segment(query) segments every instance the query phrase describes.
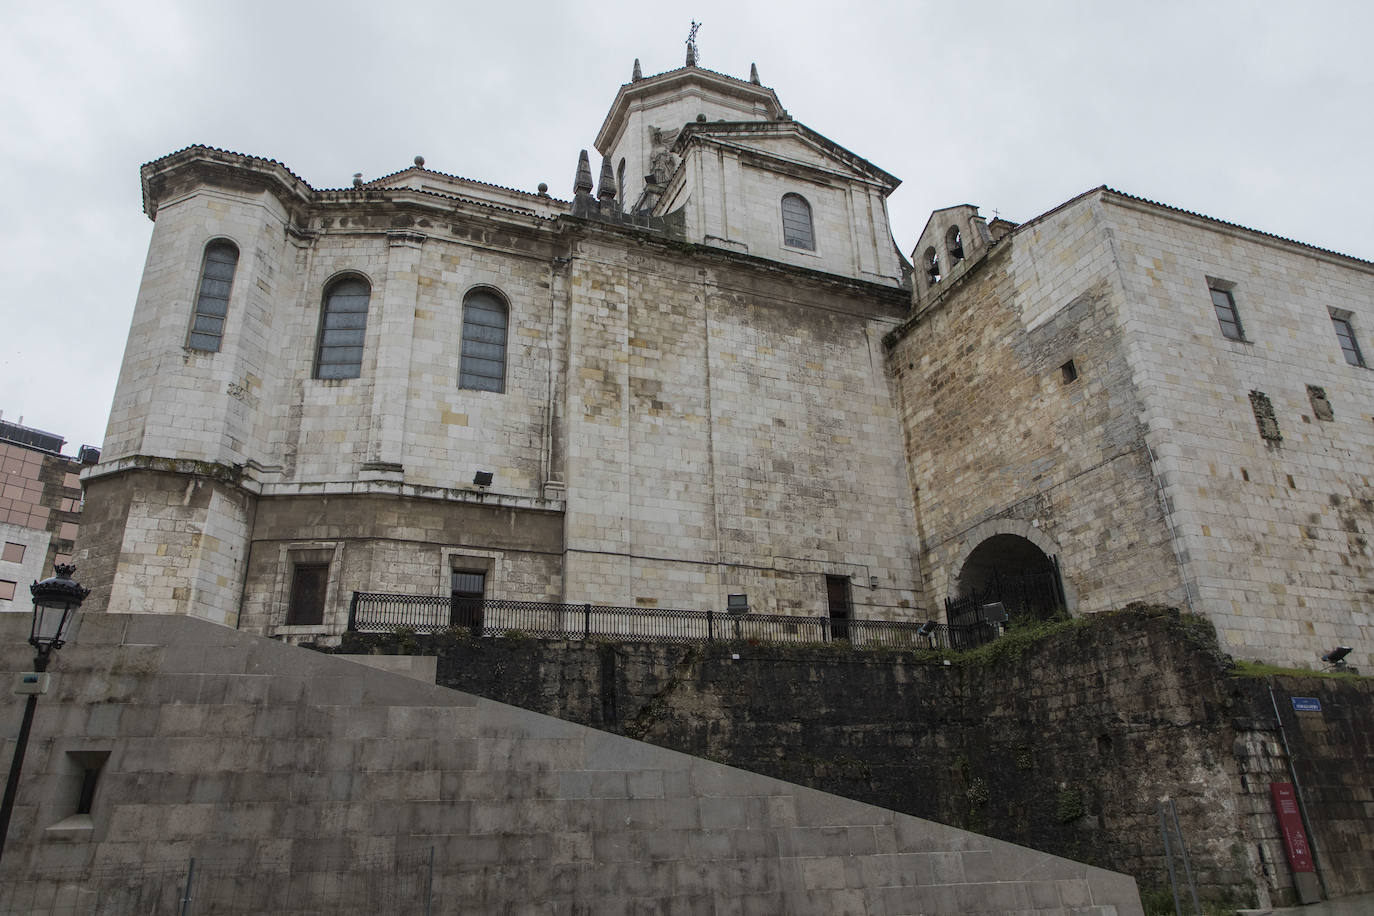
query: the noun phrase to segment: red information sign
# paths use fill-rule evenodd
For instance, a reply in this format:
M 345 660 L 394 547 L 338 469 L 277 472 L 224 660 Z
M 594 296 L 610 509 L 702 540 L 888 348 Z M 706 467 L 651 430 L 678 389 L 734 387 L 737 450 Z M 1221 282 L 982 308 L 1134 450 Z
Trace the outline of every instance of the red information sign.
M 1303 827 L 1293 784 L 1284 782 L 1271 783 L 1271 792 L 1274 806 L 1282 833 L 1291 870 L 1295 872 L 1315 872 L 1307 837 Z

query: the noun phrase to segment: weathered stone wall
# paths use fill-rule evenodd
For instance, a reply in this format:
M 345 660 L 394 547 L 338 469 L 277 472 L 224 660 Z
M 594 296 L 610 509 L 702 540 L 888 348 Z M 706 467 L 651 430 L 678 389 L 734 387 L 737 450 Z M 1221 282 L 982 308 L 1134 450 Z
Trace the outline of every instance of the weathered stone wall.
M 565 600 L 664 607 L 724 607 L 726 593 L 746 591 L 757 611 L 825 614 L 825 574 L 851 578 L 856 615 L 915 618 L 914 520 L 904 474 L 898 423 L 881 366 L 878 340 L 902 314 L 903 297 L 894 291 L 781 269 L 696 248 L 679 252 L 668 246 L 630 247 L 616 234 L 587 231 L 568 269 L 570 333 L 568 384 L 568 559 L 565 571 Z
M 500 600 L 558 601 L 561 591 L 563 517 L 560 513 L 384 494 L 262 498 L 258 502 L 248 561 L 240 628 L 257 633 L 312 640 L 345 629 L 353 591 L 449 595 L 452 569 L 486 571 L 489 598 Z M 284 626 L 293 564 L 303 553 L 319 557 L 322 550 L 332 558 L 324 625 L 308 627 Z
M 1350 662 L 1368 668 L 1374 661 L 1374 473 L 1374 379 L 1369 368 L 1346 363 L 1332 323 L 1332 313 L 1347 316 L 1368 356 L 1374 324 L 1374 265 L 1108 193 L 1102 196 L 1103 224 L 1113 241 L 1125 294 L 1126 350 L 1166 495 L 1173 509 L 1187 578 L 1199 609 L 1208 614 L 1235 655 L 1308 666 L 1339 643 L 1355 648 Z M 1230 288 L 1246 339 L 1236 342 L 1222 335 L 1209 293 L 1210 284 Z M 1272 403 L 1281 441 L 1262 439 L 1250 395 L 1261 391 Z M 1325 420 L 1308 387 L 1322 388 L 1332 413 Z
M 1096 612 L 1137 600 L 1167 600 L 1182 597 L 1169 528 L 1163 515 L 1139 419 L 1140 407 L 1122 340 L 1119 286 L 1113 276 L 1111 251 L 1089 206 L 1081 203 L 1048 216 L 1039 224 L 1004 240 L 982 261 L 949 280 L 951 288 L 892 336 L 888 362 L 899 400 L 920 527 L 922 567 L 929 607 L 961 593 L 956 582 L 971 551 L 990 536 L 1009 533 L 1025 539 L 1059 560 L 1072 611 Z M 1073 362 L 1072 380 L 1062 367 Z
M 1167 887 L 1159 830 L 1158 801 L 1174 798 L 1197 879 L 1210 898 L 1290 900 L 1291 881 L 1269 799 L 1269 782 L 1290 779 L 1265 681 L 1227 677 L 1207 623 L 1158 612 L 1122 612 L 1081 620 L 1037 644 L 1019 644 L 1014 637 L 945 667 L 938 656 L 728 643 L 695 647 L 518 640 L 418 639 L 408 651 L 437 652 L 439 683 L 803 784 L 1131 873 L 1145 886 Z M 1368 810 L 1374 689 L 1370 681 L 1276 679 L 1280 704 L 1291 695 L 1322 697 L 1326 713 L 1284 717 L 1334 895 L 1374 890 L 1369 868 L 1374 821 Z M 397 648 L 389 638 L 352 638 L 342 651 Z
M 185 617 L 88 613 L 52 665 L 53 690 L 40 700 L 0 876 L 0 910 L 57 913 L 118 906 L 127 893 L 154 888 L 137 911 L 171 911 L 174 879 L 192 857 L 200 870 L 240 876 L 195 896 L 195 913 L 262 900 L 262 909 L 325 910 L 317 894 L 354 872 L 433 851 L 433 912 L 464 914 L 504 912 L 881 914 L 886 913 L 1039 913 L 1045 916 L 1142 916 L 1134 882 L 1128 877 L 385 672 Z M 7 680 L 30 665 L 22 615 L 0 615 L 0 672 Z M 9 760 L 23 698 L 0 694 L 0 755 Z M 81 767 L 105 754 L 89 814 L 77 814 Z M 378 913 L 372 893 L 328 901 L 329 913 Z M 425 909 L 420 883 L 414 909 Z

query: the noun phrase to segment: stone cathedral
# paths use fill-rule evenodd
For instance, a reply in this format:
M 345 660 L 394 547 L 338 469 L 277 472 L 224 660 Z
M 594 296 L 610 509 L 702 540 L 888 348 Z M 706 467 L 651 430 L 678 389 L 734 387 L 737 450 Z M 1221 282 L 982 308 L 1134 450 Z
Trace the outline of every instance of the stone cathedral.
M 747 80 L 688 65 L 621 85 L 565 200 L 414 166 L 342 189 L 318 189 L 275 160 L 194 145 L 142 166 L 143 209 L 155 225 L 100 464 L 86 472 L 87 509 L 77 559 L 94 610 L 185 615 L 292 642 L 325 642 L 345 630 L 354 592 L 445 595 L 643 608 L 722 609 L 736 595 L 758 614 L 946 622 L 949 608 L 1006 580 L 1053 574 L 1056 604 L 1076 615 L 1148 600 L 1207 615 L 1234 655 L 1308 666 L 1339 644 L 1368 666 L 1374 646 L 1374 379 L 1366 360 L 1374 318 L 1374 264 L 1099 186 L 1024 223 L 985 219 L 968 204 L 935 211 L 919 240 L 893 241 L 886 204 L 900 179 L 795 119 L 753 70 Z

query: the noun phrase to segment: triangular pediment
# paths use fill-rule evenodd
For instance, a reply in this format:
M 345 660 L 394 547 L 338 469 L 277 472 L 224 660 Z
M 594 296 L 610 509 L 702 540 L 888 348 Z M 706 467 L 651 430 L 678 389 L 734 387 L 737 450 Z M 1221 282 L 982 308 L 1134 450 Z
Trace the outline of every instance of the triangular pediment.
M 769 122 L 700 122 L 688 124 L 677 140 L 674 152 L 683 157 L 693 142 L 730 147 L 746 155 L 753 154 L 765 168 L 770 159 L 780 168 L 799 166 L 880 186 L 887 195 L 901 183 L 899 179 L 798 122 L 788 120 Z

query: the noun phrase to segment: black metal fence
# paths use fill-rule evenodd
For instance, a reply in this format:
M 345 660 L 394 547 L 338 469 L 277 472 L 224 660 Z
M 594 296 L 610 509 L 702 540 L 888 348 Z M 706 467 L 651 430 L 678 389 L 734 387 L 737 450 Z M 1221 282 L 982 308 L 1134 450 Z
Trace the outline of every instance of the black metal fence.
M 946 620 L 955 625 L 967 624 L 982 620 L 986 606 L 1001 603 L 1008 620 L 1026 619 L 1047 620 L 1062 612 L 1067 607 L 1056 559 L 1053 566 L 1041 572 L 1015 575 L 1000 574 L 995 568 L 985 588 L 958 598 L 946 598 Z
M 546 639 L 605 639 L 627 641 L 680 642 L 739 641 L 762 644 L 843 642 L 861 648 L 969 649 L 997 637 L 998 625 L 977 619 L 952 626 L 946 624 L 798 616 L 675 609 L 642 608 L 355 592 L 351 601 L 348 629 L 355 632 L 391 633 L 403 628 L 418 633 L 458 631 L 477 636 L 508 636 L 517 634 Z

